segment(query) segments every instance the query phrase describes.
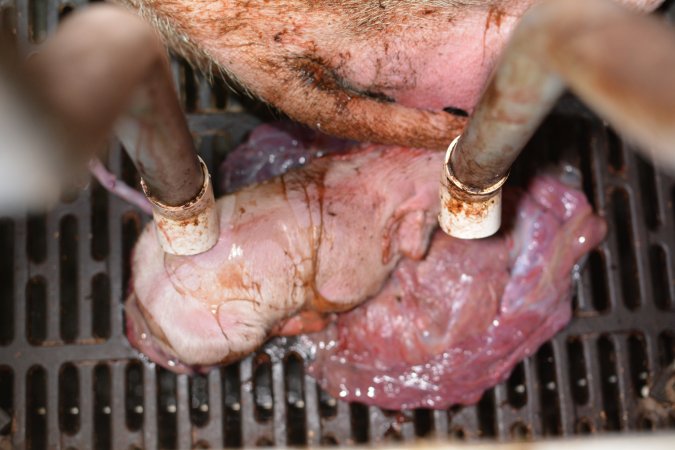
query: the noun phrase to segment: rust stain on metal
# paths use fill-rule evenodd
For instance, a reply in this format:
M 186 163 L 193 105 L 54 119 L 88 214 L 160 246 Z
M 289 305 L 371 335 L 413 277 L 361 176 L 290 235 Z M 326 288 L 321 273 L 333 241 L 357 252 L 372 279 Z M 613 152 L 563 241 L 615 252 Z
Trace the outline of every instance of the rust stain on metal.
M 204 181 L 198 196 L 183 205 L 177 206 L 168 206 L 161 203 L 150 195 L 144 182 L 141 182 L 144 192 L 152 204 L 154 221 L 158 232 L 158 239 L 164 251 L 171 254 L 188 255 L 200 253 L 208 250 L 217 242 L 219 234 L 219 222 L 210 178 L 205 165 L 201 160 Z
M 452 154 L 452 170 L 456 177 L 466 184 L 477 189 L 485 189 L 497 182 L 506 175 L 510 167 L 503 168 L 497 161 L 494 164 L 486 165 L 481 164 L 476 161 L 474 152 L 468 151 L 463 151 L 462 144 L 460 143 L 457 150 Z M 512 152 L 513 147 L 507 144 L 503 146 L 503 152 Z M 465 195 L 463 191 L 458 195 Z M 477 141 L 481 141 L 480 137 Z
M 495 201 L 494 198 L 487 203 L 484 202 L 485 198 L 478 198 L 459 189 L 450 183 L 448 189 L 451 195 L 444 205 L 447 210 L 455 215 L 462 214 L 467 217 L 481 218 L 486 216 L 488 211 L 488 205 L 493 205 Z

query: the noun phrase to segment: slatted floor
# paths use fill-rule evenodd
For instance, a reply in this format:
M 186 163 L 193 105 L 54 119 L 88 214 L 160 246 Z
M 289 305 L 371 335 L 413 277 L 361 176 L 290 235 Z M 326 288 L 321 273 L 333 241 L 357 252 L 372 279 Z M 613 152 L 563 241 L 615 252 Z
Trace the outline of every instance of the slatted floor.
M 292 341 L 276 341 L 242 362 L 196 377 L 178 376 L 142 361 L 126 342 L 123 332 L 122 302 L 129 277 L 128 255 L 146 217 L 94 184 L 47 214 L 0 218 L 0 447 L 117 449 L 310 445 L 327 445 L 411 440 L 417 437 L 446 440 L 496 439 L 502 441 L 606 432 L 675 428 L 674 409 L 651 398 L 660 376 L 675 359 L 675 183 L 629 149 L 613 132 L 594 119 L 559 114 L 550 118 L 515 166 L 513 178 L 551 161 L 572 163 L 583 175 L 584 188 L 597 210 L 609 220 L 609 237 L 590 256 L 576 283 L 575 316 L 570 326 L 515 369 L 509 380 L 488 391 L 478 405 L 439 411 L 424 410 L 392 412 L 331 399 L 304 372 L 305 360 Z M 212 87 L 183 64 L 175 62 L 173 71 L 200 151 L 212 172 L 225 155 L 268 111 L 227 93 L 222 84 Z M 0 26 L 16 30 L 17 44 L 26 52 L 52 32 L 60 17 L 82 2 L 0 0 Z M 137 175 L 117 144 L 111 141 L 107 165 L 129 183 L 134 183 Z

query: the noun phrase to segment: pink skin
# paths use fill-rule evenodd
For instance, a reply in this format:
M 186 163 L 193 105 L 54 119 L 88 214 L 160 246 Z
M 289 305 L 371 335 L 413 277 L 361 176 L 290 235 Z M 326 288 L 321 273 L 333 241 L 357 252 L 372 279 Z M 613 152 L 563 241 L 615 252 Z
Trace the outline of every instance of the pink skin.
M 131 294 L 127 301 L 130 339 L 139 349 L 158 362 L 174 370 L 190 370 L 188 366 L 208 366 L 237 359 L 255 350 L 283 320 L 305 309 L 321 313 L 347 310 L 377 292 L 402 255 L 416 260 L 423 256 L 438 210 L 438 168 L 442 155 L 429 151 L 399 148 L 367 147 L 350 154 L 318 160 L 303 169 L 224 197 L 217 202 L 221 226 L 219 241 L 213 249 L 190 258 L 164 254 L 158 244 L 153 225 L 146 228 L 136 245 L 132 262 Z M 286 333 L 302 326 L 297 320 L 276 331 Z
M 149 228 L 140 240 L 134 262 L 135 277 L 130 305 L 140 301 L 153 336 L 163 335 L 166 357 L 179 358 L 188 365 L 211 364 L 232 360 L 258 347 L 277 323 L 308 306 L 323 311 L 347 309 L 376 292 L 402 254 L 414 258 L 423 256 L 435 212 L 440 159 L 409 173 L 410 180 L 380 178 L 380 173 L 403 173 L 412 167 L 409 160 L 398 160 L 398 166 L 369 173 L 361 171 L 364 159 L 350 165 L 346 156 L 336 179 L 344 180 L 343 188 L 305 180 L 284 196 L 278 180 L 220 200 L 222 236 L 215 250 L 188 261 L 161 255 Z M 444 149 L 465 123 L 438 110 L 447 106 L 473 108 L 485 81 L 522 13 L 532 4 L 533 0 L 481 2 L 460 9 L 432 7 L 429 15 L 424 2 L 392 10 L 378 26 L 359 26 L 350 12 L 321 2 L 290 1 L 250 2 L 191 0 L 128 1 L 133 4 L 144 4 L 145 14 L 161 20 L 172 43 L 188 42 L 203 51 L 253 93 L 288 113 L 291 117 L 332 134 L 366 140 Z M 323 188 L 333 209 L 316 207 Z M 391 97 L 394 103 L 375 100 L 360 90 Z M 661 2 L 625 1 L 648 10 Z M 241 203 L 247 212 L 236 209 Z
M 376 41 L 358 42 L 347 40 L 327 43 L 326 50 L 320 55 L 338 67 L 342 59 L 338 55 L 350 52 L 352 56 L 338 72 L 353 85 L 366 90 L 374 86 L 383 86 L 382 92 L 406 106 L 437 111 L 449 106 L 471 111 L 478 101 L 483 88 L 519 19 L 538 0 L 502 0 L 494 2 L 485 1 L 481 7 L 468 7 L 461 11 L 451 11 L 458 17 L 447 16 L 427 21 L 420 17 L 396 28 L 394 33 L 381 33 Z M 626 0 L 622 3 L 641 10 L 652 10 L 660 4 L 661 0 Z
M 221 199 L 218 203 L 223 226 L 217 247 L 193 258 L 164 255 L 157 245 L 153 228 L 147 228 L 134 251 L 132 291 L 126 303 L 129 342 L 154 361 L 176 372 L 193 373 L 242 357 L 262 344 L 269 336 L 317 332 L 336 316 L 327 312 L 347 310 L 369 298 L 372 300 L 344 314 L 326 331 L 307 338 L 319 344 L 311 371 L 331 394 L 391 408 L 423 406 L 441 408 L 453 403 L 474 403 L 486 388 L 502 380 L 519 360 L 528 355 L 567 323 L 570 317 L 571 267 L 605 235 L 605 223 L 593 214 L 583 194 L 549 177 L 537 177 L 525 193 L 512 189 L 505 191 L 504 234 L 480 241 L 460 241 L 436 232 L 429 246 L 428 238 L 436 222 L 439 154 L 415 149 L 362 146 L 357 152 L 331 156 Z M 232 154 L 250 161 L 250 174 L 240 173 L 245 181 L 278 172 L 298 156 L 298 147 L 312 153 L 316 137 L 297 130 L 263 126 Z M 266 166 L 255 163 L 269 158 L 256 145 L 267 138 L 280 142 L 297 141 L 297 145 L 279 148 L 273 165 Z
M 434 21 L 427 23 L 415 21 L 392 35 L 382 35 L 375 46 L 356 43 L 341 43 L 327 48 L 326 55 L 334 54 L 343 45 L 350 45 L 346 51 L 354 55 L 339 73 L 357 87 L 367 89 L 372 86 L 382 86 L 382 93 L 393 98 L 399 103 L 406 106 L 437 111 L 450 106 L 470 112 L 479 99 L 483 86 L 519 17 L 530 2 L 513 2 L 513 5 L 503 5 L 493 9 L 469 8 L 462 12 L 460 17 Z M 338 64 L 338 58 L 332 58 L 333 64 Z
M 490 74 L 520 18 L 537 0 L 449 0 L 445 3 L 407 0 L 320 1 L 288 0 L 252 2 L 229 0 L 117 0 L 133 5 L 157 24 L 169 43 L 193 60 L 211 60 L 250 92 L 282 110 L 293 119 L 330 134 L 357 140 L 427 148 L 444 149 L 463 128 L 465 120 L 440 111 L 447 107 L 461 108 L 470 112 L 476 104 Z M 624 4 L 645 11 L 653 10 L 663 0 L 622 0 Z M 384 95 L 395 102 L 381 101 Z M 204 53 L 198 57 L 195 48 Z

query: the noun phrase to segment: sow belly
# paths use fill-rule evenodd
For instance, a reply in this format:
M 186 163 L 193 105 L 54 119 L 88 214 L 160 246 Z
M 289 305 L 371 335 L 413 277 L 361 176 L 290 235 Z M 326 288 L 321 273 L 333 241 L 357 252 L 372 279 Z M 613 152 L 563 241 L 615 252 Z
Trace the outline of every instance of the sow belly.
M 444 149 L 463 128 L 466 119 L 443 112 L 444 108 L 472 110 L 479 98 L 486 81 L 522 15 L 539 0 L 285 0 L 263 1 L 213 0 L 116 0 L 131 5 L 154 24 L 173 48 L 207 71 L 226 73 L 249 92 L 278 108 L 293 119 L 330 134 L 362 141 L 417 147 Z M 664 0 L 616 0 L 635 8 L 651 11 Z

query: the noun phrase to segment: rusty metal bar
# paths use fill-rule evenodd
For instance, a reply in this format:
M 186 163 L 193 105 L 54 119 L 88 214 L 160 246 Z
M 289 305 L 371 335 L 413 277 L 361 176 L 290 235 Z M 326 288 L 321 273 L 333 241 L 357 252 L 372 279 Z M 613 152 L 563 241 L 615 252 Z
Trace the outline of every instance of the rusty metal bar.
M 151 204 L 156 226 L 163 230 L 157 236 L 164 251 L 174 254 L 190 255 L 206 251 L 214 245 L 218 236 L 218 220 L 208 170 L 198 157 L 184 116 L 175 93 L 167 54 L 159 38 L 150 26 L 131 13 L 113 5 L 99 5 L 86 8 L 66 19 L 60 29 L 28 63 L 29 85 L 36 86 L 38 95 L 50 110 L 57 136 L 61 136 L 66 147 L 74 150 L 76 165 L 87 160 L 113 127 L 142 177 L 142 187 Z
M 567 85 L 605 119 L 628 136 L 650 149 L 657 160 L 675 170 L 675 91 L 672 87 L 672 78 L 675 73 L 675 32 L 656 18 L 641 16 L 617 5 L 613 0 L 559 0 L 542 2 L 526 14 L 513 34 L 513 38 L 457 146 L 450 159 L 453 174 L 466 185 L 479 189 L 487 188 L 505 176 L 515 159 Z
M 675 73 L 675 32 L 656 18 L 641 16 L 608 0 L 548 0 L 534 7 L 525 15 L 516 30 L 463 135 L 449 150 L 441 195 L 443 199 L 442 225 L 446 232 L 462 238 L 454 229 L 467 222 L 473 227 L 490 228 L 487 232 L 475 237 L 483 237 L 496 231 L 495 227 L 480 225 L 493 215 L 483 210 L 496 201 L 499 188 L 514 161 L 560 96 L 567 85 L 605 119 L 627 136 L 642 145 L 641 151 L 673 170 L 675 165 L 675 91 L 672 87 L 672 77 Z M 456 222 L 457 210 L 466 212 L 472 206 L 479 218 L 469 217 Z M 458 198 L 463 205 L 456 205 L 447 199 L 446 190 L 455 202 Z
M 97 5 L 72 14 L 28 63 L 33 80 L 63 129 L 67 142 L 86 157 L 105 140 L 113 126 L 153 196 L 170 206 L 181 205 L 195 198 L 202 188 L 203 178 L 201 167 L 173 86 L 167 55 L 162 43 L 151 28 L 140 19 L 123 9 L 109 5 Z

